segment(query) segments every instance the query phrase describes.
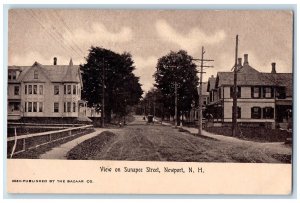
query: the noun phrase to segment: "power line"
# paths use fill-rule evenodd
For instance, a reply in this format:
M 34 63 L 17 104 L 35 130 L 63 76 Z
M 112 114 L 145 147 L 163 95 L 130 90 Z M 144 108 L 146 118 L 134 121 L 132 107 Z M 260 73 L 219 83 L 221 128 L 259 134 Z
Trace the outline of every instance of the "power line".
M 48 22 L 48 26 L 44 25 L 47 23 L 40 20 L 41 19 L 39 15 L 35 13 L 32 9 L 29 9 L 28 12 L 30 16 L 36 20 L 39 24 L 53 40 L 57 41 L 62 48 L 64 48 L 65 51 L 70 52 L 79 56 L 80 57 L 82 57 L 82 55 L 72 47 L 73 46 L 67 43 L 63 40 L 63 36 L 57 29 L 53 24 L 49 23 Z
M 60 14 L 55 10 L 54 11 L 54 12 L 57 17 L 65 29 L 69 34 L 71 38 L 72 42 L 77 49 L 84 55 L 85 54 L 83 50 L 79 47 L 75 40 L 73 40 L 74 35 L 73 34 L 73 33 L 68 25 L 65 21 L 64 18 L 62 18 Z
M 37 18 L 35 13 L 33 13 L 33 11 L 29 9 L 30 10 L 26 10 L 27 12 L 31 17 L 32 18 L 44 29 L 50 38 L 54 39 L 53 40 L 58 42 L 59 46 L 60 46 L 66 51 L 70 51 L 60 42 L 61 41 L 57 39 L 55 35 L 52 34 L 54 33 L 49 32 L 49 31 L 39 19 Z

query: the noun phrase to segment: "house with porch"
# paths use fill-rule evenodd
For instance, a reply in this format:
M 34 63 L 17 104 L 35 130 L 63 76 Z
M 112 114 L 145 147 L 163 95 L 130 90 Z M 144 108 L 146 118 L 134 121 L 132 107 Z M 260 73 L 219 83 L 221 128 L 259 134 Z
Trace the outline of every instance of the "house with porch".
M 23 118 L 28 120 L 33 119 L 39 119 L 46 118 L 55 119 L 76 118 L 85 116 L 85 112 L 82 107 L 86 107 L 86 102 L 81 100 L 82 81 L 79 65 L 73 65 L 72 59 L 70 60 L 69 65 L 57 65 L 57 59 L 55 56 L 53 65 L 43 65 L 37 62 L 36 62 L 31 66 L 8 66 L 8 108 L 7 112 L 8 120 L 19 120 Z
M 260 72 L 250 66 L 247 53 L 246 55 L 245 53 L 243 65 L 241 57 L 238 60 L 237 83 L 237 122 L 252 125 L 262 125 L 274 128 L 277 124 L 282 126 L 291 121 L 292 113 L 292 78 L 292 73 L 276 73 L 276 63 L 272 63 L 270 69 L 270 73 Z M 233 111 L 233 96 L 234 74 L 233 72 L 218 72 L 216 77 L 210 77 L 208 81 L 207 90 L 209 93 L 209 101 L 207 105 L 207 111 L 212 117 L 215 125 L 224 125 L 232 123 Z

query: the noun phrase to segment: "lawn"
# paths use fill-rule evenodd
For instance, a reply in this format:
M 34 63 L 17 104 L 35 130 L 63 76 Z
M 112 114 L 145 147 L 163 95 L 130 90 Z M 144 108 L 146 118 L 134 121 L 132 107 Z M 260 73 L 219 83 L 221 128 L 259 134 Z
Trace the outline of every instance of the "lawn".
M 261 127 L 262 128 L 256 127 L 245 127 L 242 126 L 238 127 L 238 138 L 254 141 L 263 142 L 285 142 L 288 135 L 288 133 L 279 129 L 269 129 Z M 216 134 L 228 136 L 232 136 L 232 131 L 231 127 L 228 127 L 225 126 L 221 127 L 209 127 L 204 129 L 207 131 Z
M 98 135 L 81 143 L 67 153 L 67 159 L 76 160 L 85 160 L 93 158 L 106 144 L 112 140 L 116 135 L 108 131 L 104 131 Z

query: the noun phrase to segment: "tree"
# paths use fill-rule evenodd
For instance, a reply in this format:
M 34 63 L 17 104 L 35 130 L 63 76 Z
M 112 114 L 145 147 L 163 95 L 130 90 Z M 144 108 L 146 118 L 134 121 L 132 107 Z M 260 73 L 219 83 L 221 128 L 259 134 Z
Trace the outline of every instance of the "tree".
M 89 107 L 95 107 L 99 111 L 102 104 L 102 98 L 104 95 L 105 101 L 105 118 L 109 123 L 111 119 L 111 113 L 113 112 L 119 116 L 125 116 L 128 112 L 128 107 L 138 103 L 143 93 L 139 80 L 140 79 L 133 74 L 134 69 L 135 69 L 132 57 L 129 53 L 118 54 L 110 50 L 98 47 L 91 47 L 85 64 L 81 65 L 83 85 L 82 98 L 86 100 Z M 102 89 L 104 83 L 105 95 L 102 94 Z M 104 75 L 103 72 L 103 67 L 104 69 Z
M 169 111 L 170 116 L 175 114 L 175 85 L 177 85 L 177 94 L 178 114 L 176 115 L 177 121 L 179 120 L 180 112 L 189 111 L 192 103 L 198 100 L 197 86 L 199 84 L 197 75 L 196 64 L 192 61 L 192 57 L 188 55 L 186 51 L 180 49 L 177 53 L 172 51 L 168 54 L 158 59 L 158 61 L 156 69 L 157 69 L 154 75 L 156 83 L 155 85 L 161 92 L 163 96 L 163 101 L 165 109 Z
M 163 96 L 160 91 L 159 89 L 153 88 L 149 90 L 139 104 L 140 104 L 139 107 L 141 108 L 140 112 L 144 112 L 142 113 L 146 115 L 151 114 L 149 115 L 154 115 L 157 117 L 163 117 L 163 110 L 164 112 L 163 105 Z

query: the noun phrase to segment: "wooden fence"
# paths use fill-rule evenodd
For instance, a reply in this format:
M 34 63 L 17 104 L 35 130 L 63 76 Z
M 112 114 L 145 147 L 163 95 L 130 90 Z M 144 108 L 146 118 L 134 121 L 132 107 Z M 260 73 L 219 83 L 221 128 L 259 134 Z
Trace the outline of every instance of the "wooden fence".
M 27 150 L 35 148 L 39 146 L 44 145 L 49 143 L 77 135 L 82 135 L 86 133 L 91 132 L 93 128 L 93 125 L 84 125 L 86 126 L 73 127 L 65 129 L 60 130 L 50 131 L 39 133 L 29 134 L 17 136 L 16 133 L 14 137 L 8 137 L 7 140 L 7 150 L 9 157 L 12 157 L 14 153 L 15 154 L 26 151 Z

